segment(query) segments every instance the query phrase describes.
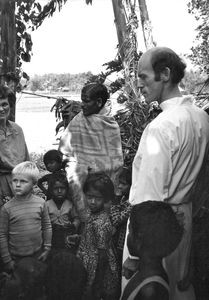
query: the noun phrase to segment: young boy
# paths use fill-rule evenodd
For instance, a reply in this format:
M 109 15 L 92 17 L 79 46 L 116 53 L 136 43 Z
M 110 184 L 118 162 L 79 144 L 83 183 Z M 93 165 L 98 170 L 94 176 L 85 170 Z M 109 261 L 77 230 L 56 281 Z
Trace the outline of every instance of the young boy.
M 46 152 L 43 157 L 44 165 L 45 163 L 46 169 L 51 173 L 45 175 L 39 179 L 37 184 L 38 186 L 43 192 L 46 195 L 47 199 L 48 200 L 52 198 L 52 196 L 49 190 L 49 188 L 50 182 L 53 176 L 53 175 L 57 175 L 64 174 L 65 176 L 65 172 L 63 168 L 62 154 L 60 151 L 53 149 Z M 46 186 L 47 184 L 47 188 Z
M 130 217 L 129 232 L 127 239 L 127 243 L 130 254 L 140 258 L 139 266 L 138 270 L 131 278 L 124 290 L 121 300 L 146 300 L 150 299 L 155 300 L 169 300 L 169 284 L 167 275 L 162 264 L 162 259 L 172 253 L 177 247 L 181 240 L 183 232 L 183 228 L 179 224 L 173 211 L 170 205 L 166 203 L 157 201 L 147 201 L 133 206 Z M 128 276 L 124 273 L 125 277 L 129 280 Z
M 51 243 L 52 231 L 48 211 L 44 200 L 32 194 L 33 187 L 37 182 L 39 172 L 36 166 L 33 162 L 26 161 L 17 165 L 12 172 L 12 184 L 14 192 L 14 198 L 5 204 L 2 208 L 0 215 L 0 253 L 7 272 L 13 272 L 15 269 L 15 264 L 21 260 L 21 258 L 30 257 L 35 257 L 42 261 L 45 261 L 51 248 Z

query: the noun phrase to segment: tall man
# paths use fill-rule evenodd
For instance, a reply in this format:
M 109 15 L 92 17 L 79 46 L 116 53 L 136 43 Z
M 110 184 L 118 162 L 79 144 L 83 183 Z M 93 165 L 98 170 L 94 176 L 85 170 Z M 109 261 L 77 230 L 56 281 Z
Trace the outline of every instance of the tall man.
M 184 76 L 184 71 L 186 66 L 175 52 L 168 48 L 158 47 L 154 47 L 143 54 L 140 59 L 138 67 L 139 87 L 147 103 L 157 100 L 161 107 L 162 111 L 145 129 L 140 142 L 133 164 L 133 182 L 130 193 L 130 201 L 132 205 L 145 201 L 150 200 L 164 201 L 169 203 L 182 221 L 184 225 L 184 234 L 181 242 L 177 249 L 168 257 L 165 260 L 165 267 L 168 273 L 170 285 L 170 300 L 194 300 L 195 296 L 192 286 L 186 283 L 187 279 L 191 245 L 192 209 L 191 196 L 195 182 L 204 160 L 207 154 L 209 145 L 209 119 L 207 114 L 193 104 L 193 99 L 189 96 L 182 96 L 178 86 L 179 83 Z M 134 269 L 134 261 L 129 258 L 124 262 L 124 272 L 131 268 Z M 126 246 L 124 252 L 124 260 L 128 257 Z

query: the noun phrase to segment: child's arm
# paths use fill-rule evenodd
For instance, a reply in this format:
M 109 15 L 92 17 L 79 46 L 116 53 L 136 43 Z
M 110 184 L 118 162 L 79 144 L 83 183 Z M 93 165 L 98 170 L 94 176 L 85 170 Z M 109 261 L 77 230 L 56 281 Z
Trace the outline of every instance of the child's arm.
M 80 224 L 80 219 L 79 217 L 76 209 L 75 206 L 73 206 L 71 212 L 70 212 L 72 219 L 72 224 L 75 228 L 76 232 L 78 231 Z
M 8 240 L 9 234 L 9 216 L 7 211 L 4 206 L 1 208 L 0 217 L 0 251 L 3 262 L 7 271 L 13 271 L 14 269 L 14 263 L 11 257 L 9 250 Z
M 45 175 L 38 180 L 37 185 L 43 192 L 46 196 L 48 192 L 48 190 L 44 187 L 43 183 L 49 182 L 48 181 L 48 174 Z
M 39 256 L 39 260 L 45 261 L 51 248 L 52 230 L 51 222 L 50 219 L 46 203 L 45 202 L 43 206 L 42 217 L 42 225 L 43 243 L 43 253 Z
M 130 215 L 131 207 L 132 206 L 128 203 L 124 205 L 111 205 L 110 212 L 110 218 L 113 225 L 114 226 L 116 227 L 122 225 L 120 224 L 124 224 L 128 219 Z

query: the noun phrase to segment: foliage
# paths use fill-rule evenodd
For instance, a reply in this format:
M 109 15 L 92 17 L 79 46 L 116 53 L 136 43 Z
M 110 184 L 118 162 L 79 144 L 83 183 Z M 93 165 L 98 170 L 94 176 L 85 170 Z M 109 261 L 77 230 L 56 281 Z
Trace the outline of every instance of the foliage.
M 197 70 L 195 71 L 191 70 L 186 72 L 184 77 L 182 81 L 182 84 L 185 90 L 188 94 L 196 94 L 200 92 L 203 85 L 207 77 L 205 73 L 204 75 L 201 71 Z
M 120 111 L 116 114 L 115 118 L 118 123 L 120 127 L 122 144 L 123 153 L 125 166 L 129 167 L 131 166 L 137 150 L 144 129 L 161 111 L 158 105 L 157 106 L 155 102 L 150 108 L 146 103 L 142 103 L 139 101 L 127 101 L 125 109 Z
M 192 52 L 193 53 L 189 56 L 193 63 L 198 66 L 201 70 L 208 74 L 209 74 L 209 1 L 207 0 L 189 0 L 188 5 L 188 9 L 189 13 L 193 14 L 198 22 L 199 24 L 197 28 L 196 29 L 197 33 L 196 40 L 196 45 L 191 48 Z
M 35 0 L 16 0 L 16 21 L 17 43 L 17 72 L 16 77 L 18 78 L 22 77 L 28 80 L 29 78 L 27 74 L 21 70 L 22 65 L 22 61 L 30 62 L 32 53 L 32 45 L 33 45 L 31 37 L 31 32 L 39 27 L 47 17 L 51 17 L 57 9 L 60 10 L 67 0 L 53 0 L 49 1 L 46 5 L 42 6 L 41 1 L 39 2 Z
M 57 91 L 66 89 L 67 90 L 69 89 L 70 92 L 74 92 L 78 93 L 81 89 L 85 82 L 92 76 L 93 76 L 91 72 L 83 72 L 85 73 L 71 74 L 67 73 L 59 74 L 53 74 L 53 73 L 41 75 L 36 75 L 32 77 L 28 83 L 28 87 L 27 88 L 32 91 L 36 91 L 38 90 L 42 91 L 44 90 Z

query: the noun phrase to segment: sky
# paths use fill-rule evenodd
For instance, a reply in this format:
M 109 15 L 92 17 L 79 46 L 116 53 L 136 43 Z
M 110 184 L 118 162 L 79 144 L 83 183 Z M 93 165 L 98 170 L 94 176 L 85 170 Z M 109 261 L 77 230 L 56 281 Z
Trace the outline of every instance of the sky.
M 69 73 L 73 74 L 90 71 L 95 74 L 99 73 L 102 69 L 102 64 L 114 59 L 117 54 L 117 37 L 112 4 L 112 0 L 93 0 L 93 5 L 86 5 L 85 0 L 68 0 L 60 12 L 56 12 L 52 17 L 47 19 L 43 23 L 37 30 L 32 33 L 33 47 L 33 55 L 30 63 L 24 63 L 23 68 L 29 75 L 49 73 Z M 166 46 L 171 48 L 179 54 L 189 53 L 191 47 L 195 38 L 195 29 L 197 25 L 194 17 L 187 12 L 186 0 L 147 0 L 149 16 L 152 23 L 154 39 L 158 46 Z M 140 29 L 138 37 L 139 50 L 145 51 L 144 45 Z M 43 3 L 47 0 L 38 0 Z

